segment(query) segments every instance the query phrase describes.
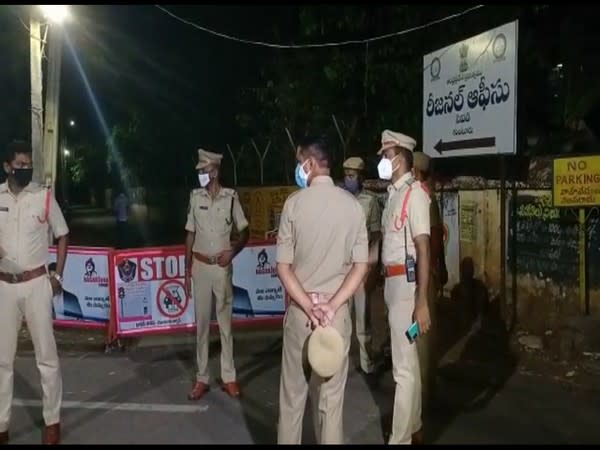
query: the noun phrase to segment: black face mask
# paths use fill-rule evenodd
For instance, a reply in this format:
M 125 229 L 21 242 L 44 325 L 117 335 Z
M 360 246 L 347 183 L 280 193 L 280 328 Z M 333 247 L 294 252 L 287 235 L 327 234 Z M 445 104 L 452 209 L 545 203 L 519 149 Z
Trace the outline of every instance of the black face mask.
M 18 169 L 13 169 L 13 176 L 15 181 L 18 186 L 22 187 L 26 187 L 32 180 L 33 172 L 33 168 L 22 168 Z

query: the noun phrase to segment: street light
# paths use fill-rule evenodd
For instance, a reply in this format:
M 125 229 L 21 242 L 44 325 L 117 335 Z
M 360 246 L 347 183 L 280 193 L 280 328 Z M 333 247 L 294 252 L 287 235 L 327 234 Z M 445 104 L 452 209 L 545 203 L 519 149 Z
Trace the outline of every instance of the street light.
M 68 149 L 64 149 L 64 153 L 63 151 L 65 157 L 69 157 L 70 155 L 70 151 Z
M 70 120 L 69 122 L 69 126 L 72 127 L 74 127 L 76 124 L 74 120 Z
M 70 18 L 70 13 L 68 5 L 40 5 L 39 7 L 43 14 L 45 18 L 54 23 L 58 23 L 59 24 Z

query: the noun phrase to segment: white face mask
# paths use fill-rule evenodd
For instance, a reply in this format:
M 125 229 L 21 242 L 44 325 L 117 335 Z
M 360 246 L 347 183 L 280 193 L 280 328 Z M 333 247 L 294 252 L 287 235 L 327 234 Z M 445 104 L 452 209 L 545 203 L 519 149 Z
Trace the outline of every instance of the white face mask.
M 210 178 L 209 174 L 204 173 L 200 173 L 199 175 L 198 173 L 198 177 L 200 185 L 202 188 L 206 187 L 209 183 L 210 182 Z
M 393 162 L 398 156 L 397 154 L 394 158 L 390 159 L 386 158 L 382 158 L 377 166 L 379 178 L 386 180 L 390 180 L 394 171 L 393 166 Z

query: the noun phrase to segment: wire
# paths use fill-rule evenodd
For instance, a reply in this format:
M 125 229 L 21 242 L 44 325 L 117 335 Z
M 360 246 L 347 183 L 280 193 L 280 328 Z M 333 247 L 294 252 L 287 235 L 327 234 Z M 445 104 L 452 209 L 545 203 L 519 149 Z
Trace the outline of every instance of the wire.
M 310 44 L 286 45 L 260 41 L 254 41 L 233 36 L 210 29 L 199 25 L 191 21 L 181 18 L 167 9 L 159 5 L 153 5 L 157 8 L 171 17 L 185 24 L 210 34 L 240 43 L 265 47 L 281 49 L 297 49 L 314 48 L 335 47 L 360 44 L 365 44 L 404 35 L 409 33 L 427 28 L 433 25 L 457 18 L 481 8 L 486 5 L 478 5 L 467 9 L 461 12 L 432 21 L 425 24 L 399 31 L 360 40 L 350 40 L 338 42 L 333 42 Z

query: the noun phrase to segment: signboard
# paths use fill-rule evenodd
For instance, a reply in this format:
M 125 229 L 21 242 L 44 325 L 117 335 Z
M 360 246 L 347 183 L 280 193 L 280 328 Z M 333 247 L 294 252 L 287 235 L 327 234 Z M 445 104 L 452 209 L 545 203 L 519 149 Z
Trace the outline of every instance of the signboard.
M 555 207 L 577 207 L 596 206 L 600 205 L 600 155 L 593 156 L 555 159 L 553 163 L 553 202 Z
M 477 225 L 476 221 L 477 205 L 474 201 L 465 201 L 460 204 L 460 241 L 471 243 L 476 242 L 476 235 Z
M 423 150 L 428 156 L 437 158 L 497 154 L 514 154 L 516 150 L 517 64 L 517 20 L 424 56 L 423 87 Z
M 166 247 L 134 250 L 116 251 L 113 256 L 112 270 L 114 278 L 113 293 L 116 315 L 117 335 L 138 334 L 149 331 L 185 329 L 194 327 L 195 319 L 194 302 L 187 298 L 184 287 L 185 269 L 185 259 L 183 249 L 179 247 Z
M 68 253 L 63 278 L 63 292 L 53 297 L 53 313 L 54 323 L 58 325 L 88 328 L 107 327 L 110 315 L 109 264 L 110 248 L 92 248 L 72 246 L 68 248 Z M 48 267 L 51 272 L 54 268 L 56 263 L 56 247 L 51 247 L 49 255 Z
M 194 300 L 186 295 L 184 287 L 185 267 L 184 247 L 166 247 L 162 248 L 117 251 L 114 253 L 112 269 L 114 282 L 111 288 L 115 302 L 117 335 L 138 335 L 156 332 L 183 330 L 195 330 L 195 315 Z M 233 262 L 233 298 L 232 315 L 233 323 L 253 322 L 259 319 L 281 319 L 285 312 L 284 290 L 276 273 L 275 257 L 276 249 L 274 243 L 250 243 L 237 255 Z M 211 319 L 215 321 L 214 308 Z
M 272 244 L 264 245 L 254 244 L 243 249 L 234 260 L 233 275 L 233 285 L 234 293 L 233 312 L 234 318 L 242 318 L 264 316 L 282 316 L 285 312 L 284 291 L 276 271 L 276 246 Z

